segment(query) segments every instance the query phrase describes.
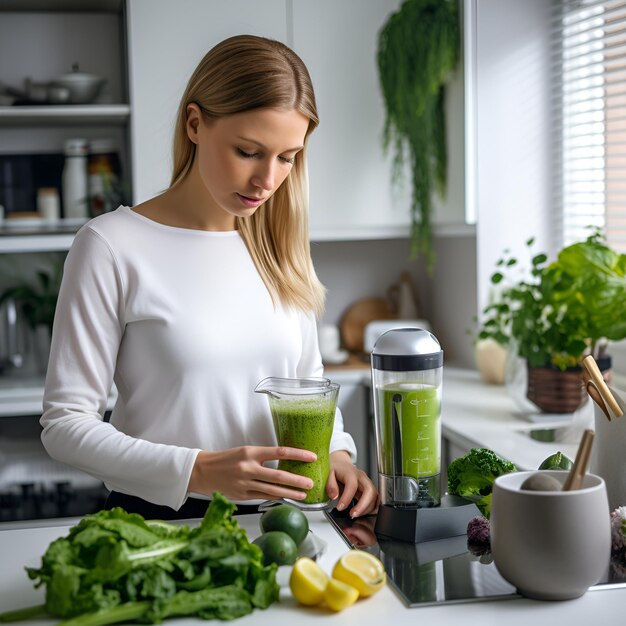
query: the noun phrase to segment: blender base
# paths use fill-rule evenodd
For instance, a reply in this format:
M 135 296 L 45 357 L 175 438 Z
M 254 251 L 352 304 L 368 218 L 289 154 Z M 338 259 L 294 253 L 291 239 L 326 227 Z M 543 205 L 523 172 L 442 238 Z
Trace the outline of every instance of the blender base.
M 375 533 L 380 536 L 413 544 L 466 534 L 469 521 L 474 517 L 482 515 L 475 504 L 463 498 L 446 494 L 441 499 L 441 503 L 439 507 L 418 508 L 398 507 L 386 504 L 380 505 L 375 526 Z

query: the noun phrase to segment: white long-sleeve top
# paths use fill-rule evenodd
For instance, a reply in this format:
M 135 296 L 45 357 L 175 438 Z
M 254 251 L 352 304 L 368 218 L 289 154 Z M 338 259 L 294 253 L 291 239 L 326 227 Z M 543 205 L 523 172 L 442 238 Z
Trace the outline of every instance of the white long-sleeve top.
M 51 456 L 101 479 L 108 488 L 178 509 L 187 498 L 187 484 L 199 450 L 217 451 L 244 445 L 277 445 L 267 398 L 253 391 L 258 382 L 269 376 L 289 378 L 319 376 L 323 373 L 314 315 L 274 304 L 238 232 L 213 232 L 165 226 L 142 216 L 125 206 L 92 220 L 79 231 L 67 257 L 56 311 L 41 423 L 43 444 Z M 354 441 L 343 429 L 343 420 L 338 409 L 330 450 L 346 450 L 356 459 Z M 119 396 L 109 422 L 103 421 L 107 397 L 114 381 Z

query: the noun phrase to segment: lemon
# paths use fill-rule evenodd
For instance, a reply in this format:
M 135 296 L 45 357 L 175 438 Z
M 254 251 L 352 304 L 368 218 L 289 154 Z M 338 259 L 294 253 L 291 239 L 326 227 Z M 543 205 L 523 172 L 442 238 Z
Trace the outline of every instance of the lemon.
M 324 598 L 324 594 L 329 578 L 319 565 L 309 558 L 305 557 L 301 557 L 296 562 L 291 572 L 289 584 L 293 595 L 301 604 L 311 606 L 320 604 Z
M 362 597 L 367 597 L 372 595 L 381 589 L 386 584 L 386 576 L 382 562 L 373 555 L 367 552 L 359 550 L 351 550 L 342 556 L 335 565 L 332 573 L 332 577 L 356 588 Z
M 324 600 L 327 606 L 331 609 L 338 612 L 350 606 L 355 603 L 359 596 L 359 591 L 355 587 L 334 578 L 330 578 L 324 592 Z

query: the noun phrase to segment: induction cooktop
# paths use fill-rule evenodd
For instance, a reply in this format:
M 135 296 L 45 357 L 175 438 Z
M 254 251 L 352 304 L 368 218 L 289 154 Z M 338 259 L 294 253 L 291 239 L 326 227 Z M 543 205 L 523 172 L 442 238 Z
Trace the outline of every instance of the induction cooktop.
M 345 513 L 334 509 L 324 513 L 348 546 L 370 552 L 383 562 L 391 586 L 408 607 L 417 607 L 453 603 L 519 598 L 516 589 L 501 577 L 489 554 L 479 555 L 468 550 L 466 535 L 415 544 L 377 538 L 374 530 L 376 516 L 368 516 L 352 519 Z M 604 579 L 589 590 L 626 587 L 626 570 L 620 576 L 611 565 L 607 563 L 607 572 Z

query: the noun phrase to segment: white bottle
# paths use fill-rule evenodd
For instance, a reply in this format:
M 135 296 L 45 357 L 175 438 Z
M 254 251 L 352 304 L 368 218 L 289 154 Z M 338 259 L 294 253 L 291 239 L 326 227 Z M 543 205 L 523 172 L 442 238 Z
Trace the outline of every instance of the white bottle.
M 88 141 L 84 139 L 71 139 L 66 141 L 65 148 L 65 161 L 62 178 L 63 190 L 63 210 L 65 218 L 88 218 L 88 199 L 88 180 L 87 165 Z
M 57 188 L 51 187 L 38 188 L 37 199 L 37 209 L 43 219 L 52 224 L 60 219 L 60 202 Z

